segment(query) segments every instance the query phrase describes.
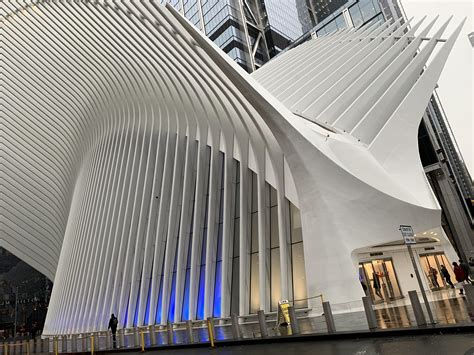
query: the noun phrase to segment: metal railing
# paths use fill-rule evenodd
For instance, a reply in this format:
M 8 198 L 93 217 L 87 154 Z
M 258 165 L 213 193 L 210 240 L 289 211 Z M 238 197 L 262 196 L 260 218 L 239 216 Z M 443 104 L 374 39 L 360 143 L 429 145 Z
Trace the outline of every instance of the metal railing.
M 211 347 L 217 346 L 219 342 L 255 338 L 262 338 L 288 336 L 297 336 L 301 334 L 331 334 L 343 331 L 347 331 L 346 327 L 348 323 L 352 323 L 354 314 L 358 314 L 359 325 L 355 326 L 351 331 L 376 331 L 386 326 L 385 312 L 393 312 L 396 307 L 390 308 L 375 308 L 371 297 L 362 297 L 362 305 L 357 312 L 348 313 L 340 309 L 340 305 L 334 305 L 335 313 L 330 304 L 319 295 L 322 301 L 321 314 L 314 314 L 308 315 L 309 310 L 294 309 L 291 305 L 288 309 L 289 323 L 286 327 L 278 326 L 275 312 L 267 313 L 260 311 L 255 315 L 245 316 L 238 316 L 234 314 L 227 318 L 209 318 L 205 320 L 189 321 L 131 328 L 119 329 L 115 337 L 108 331 L 89 333 L 54 336 L 39 339 L 0 343 L 0 355 L 26 355 L 42 353 L 75 353 L 80 352 L 93 354 L 98 351 L 117 349 L 136 349 L 144 352 L 148 349 L 160 347 L 187 344 L 207 344 Z M 427 323 L 423 308 L 415 291 L 410 291 L 409 323 L 403 324 L 394 324 L 394 327 L 418 327 L 436 326 Z M 471 322 L 474 318 L 474 285 L 465 285 L 466 297 L 466 306 L 467 322 Z

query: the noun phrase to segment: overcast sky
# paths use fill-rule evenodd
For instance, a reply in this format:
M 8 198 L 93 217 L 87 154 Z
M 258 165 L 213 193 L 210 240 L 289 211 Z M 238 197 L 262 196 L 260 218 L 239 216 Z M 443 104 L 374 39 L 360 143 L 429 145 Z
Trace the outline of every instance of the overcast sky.
M 447 116 L 462 155 L 472 177 L 474 176 L 474 146 L 473 142 L 474 130 L 474 105 L 473 101 L 474 93 L 474 51 L 467 36 L 469 32 L 474 32 L 474 0 L 401 0 L 406 14 L 409 18 L 414 16 L 415 20 L 427 15 L 429 20 L 439 14 L 438 26 L 452 14 L 453 18 L 445 33 L 444 39 L 450 34 L 463 18 L 468 17 L 448 59 L 440 78 L 437 91 Z M 435 29 L 440 28 L 435 25 Z

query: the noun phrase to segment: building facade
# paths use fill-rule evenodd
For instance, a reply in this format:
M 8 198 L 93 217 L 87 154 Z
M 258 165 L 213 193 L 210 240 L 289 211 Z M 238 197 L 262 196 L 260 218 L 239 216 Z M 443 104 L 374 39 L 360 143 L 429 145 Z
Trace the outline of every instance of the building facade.
M 399 248 L 400 224 L 412 224 L 420 245 L 436 252 L 425 260 L 447 264 L 457 257 L 441 226 L 441 209 L 427 181 L 418 154 L 418 126 L 461 25 L 444 41 L 442 37 L 448 23 L 437 24 L 433 37 L 426 39 L 427 31 L 436 23 L 419 21 L 410 29 L 401 21 L 378 23 L 313 39 L 273 59 L 251 75 L 181 16 L 173 6 L 144 2 L 101 2 L 6 4 L 2 9 L 2 86 L 6 94 L 1 96 L 3 134 L 1 166 L 1 245 L 55 281 L 43 335 L 66 334 L 106 329 L 110 313 L 118 315 L 121 328 L 186 320 L 274 311 L 279 300 L 292 300 L 296 306 L 318 312 L 321 303 L 313 296 L 322 294 L 338 312 L 359 301 L 372 276 L 386 285 L 379 300 L 395 299 L 412 287 L 386 258 L 366 259 Z

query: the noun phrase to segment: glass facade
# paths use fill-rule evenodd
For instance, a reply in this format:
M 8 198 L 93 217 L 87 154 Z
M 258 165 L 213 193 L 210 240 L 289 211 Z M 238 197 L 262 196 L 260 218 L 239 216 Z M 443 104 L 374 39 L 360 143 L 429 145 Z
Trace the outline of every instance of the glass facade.
M 361 0 L 357 1 L 346 1 L 342 3 L 343 7 L 341 7 L 337 10 L 324 17 L 323 21 L 317 26 L 315 32 L 318 37 L 346 28 L 348 25 L 343 14 L 343 10 L 347 7 L 348 15 L 354 27 L 367 26 L 379 21 L 383 21 L 385 20 L 382 9 L 378 0 Z

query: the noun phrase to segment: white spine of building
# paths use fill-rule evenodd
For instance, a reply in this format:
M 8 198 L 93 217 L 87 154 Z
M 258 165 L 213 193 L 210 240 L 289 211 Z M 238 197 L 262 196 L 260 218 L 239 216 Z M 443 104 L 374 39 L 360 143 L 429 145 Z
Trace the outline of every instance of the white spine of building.
M 228 316 L 235 312 L 244 315 L 260 309 L 271 312 L 279 299 L 302 299 L 321 294 L 334 305 L 358 300 L 363 295 L 354 254 L 355 250 L 400 239 L 399 224 L 412 225 L 416 233 L 436 230 L 449 255 L 454 252 L 440 229 L 440 211 L 418 159 L 417 127 L 462 24 L 444 41 L 440 41 L 447 24 L 435 25 L 389 23 L 356 30 L 346 30 L 302 44 L 275 59 L 250 76 L 169 6 L 163 7 L 152 1 L 99 1 L 59 2 L 39 1 L 2 4 L 0 40 L 0 244 L 55 281 L 43 335 L 105 330 L 111 312 L 117 314 L 121 327 Z M 299 301 L 303 307 L 314 308 L 319 300 Z

